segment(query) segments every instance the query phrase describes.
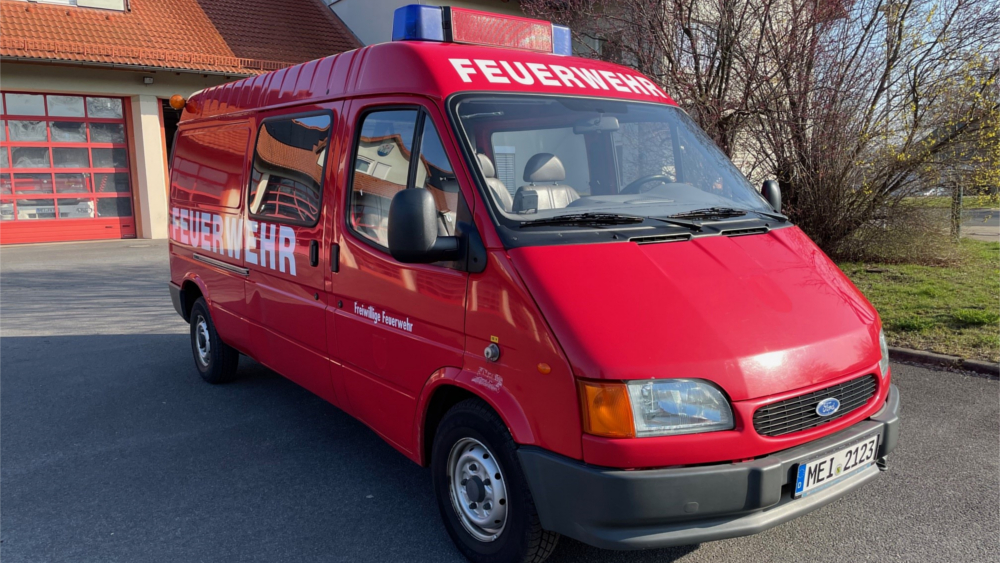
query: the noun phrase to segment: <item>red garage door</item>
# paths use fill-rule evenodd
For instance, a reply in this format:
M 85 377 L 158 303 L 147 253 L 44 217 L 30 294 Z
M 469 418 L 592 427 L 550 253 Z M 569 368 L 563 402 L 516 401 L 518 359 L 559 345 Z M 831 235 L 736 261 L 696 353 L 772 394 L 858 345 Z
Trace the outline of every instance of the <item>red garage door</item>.
M 120 98 L 5 92 L 0 119 L 0 227 L 0 244 L 135 237 L 135 222 L 133 216 L 124 100 Z

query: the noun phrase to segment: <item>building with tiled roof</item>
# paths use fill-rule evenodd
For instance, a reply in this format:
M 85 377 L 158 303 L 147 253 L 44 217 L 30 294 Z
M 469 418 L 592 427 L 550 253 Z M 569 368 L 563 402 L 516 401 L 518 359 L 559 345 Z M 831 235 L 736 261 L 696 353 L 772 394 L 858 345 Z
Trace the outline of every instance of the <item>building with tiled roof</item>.
M 0 127 L 0 243 L 8 243 L 124 237 L 165 238 L 167 221 L 167 164 L 178 114 L 166 102 L 174 93 L 187 97 L 197 90 L 356 48 L 362 43 L 321 0 L 39 0 L 0 0 L 0 85 L 3 101 Z

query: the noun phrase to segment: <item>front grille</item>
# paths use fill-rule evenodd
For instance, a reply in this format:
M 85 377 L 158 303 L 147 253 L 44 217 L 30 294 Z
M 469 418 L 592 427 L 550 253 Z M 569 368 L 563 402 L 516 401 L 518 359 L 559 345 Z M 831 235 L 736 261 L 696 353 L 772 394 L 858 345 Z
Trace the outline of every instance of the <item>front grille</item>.
M 765 406 L 758 409 L 753 416 L 754 427 L 758 434 L 766 436 L 779 436 L 823 425 L 851 413 L 866 404 L 877 393 L 877 380 L 875 375 L 867 375 L 841 384 Z M 815 411 L 822 400 L 833 397 L 840 401 L 840 407 L 833 415 L 822 417 Z

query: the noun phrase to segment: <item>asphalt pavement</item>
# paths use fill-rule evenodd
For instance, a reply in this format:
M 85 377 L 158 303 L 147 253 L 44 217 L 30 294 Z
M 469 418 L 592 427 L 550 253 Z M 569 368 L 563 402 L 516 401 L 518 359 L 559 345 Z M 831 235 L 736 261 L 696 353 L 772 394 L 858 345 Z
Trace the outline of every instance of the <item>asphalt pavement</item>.
M 245 358 L 241 360 L 241 380 L 217 387 L 202 383 L 194 368 L 185 324 L 172 310 L 167 289 L 167 248 L 159 241 L 110 242 L 3 248 L 0 254 L 0 558 L 4 562 L 301 562 L 462 561 L 439 521 L 428 472 L 407 460 L 360 423 L 287 380 Z M 890 470 L 861 490 L 804 517 L 755 536 L 672 549 L 641 552 L 608 552 L 563 538 L 550 562 L 693 562 L 1000 561 L 1000 388 L 997 380 L 896 364 L 892 370 L 903 400 L 901 443 L 889 460 Z

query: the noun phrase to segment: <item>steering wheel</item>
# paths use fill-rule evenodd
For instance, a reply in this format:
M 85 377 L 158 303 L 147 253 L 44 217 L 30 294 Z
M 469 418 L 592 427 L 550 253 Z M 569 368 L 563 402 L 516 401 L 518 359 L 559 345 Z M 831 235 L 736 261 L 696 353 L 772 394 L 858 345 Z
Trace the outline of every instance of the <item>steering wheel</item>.
M 664 174 L 653 174 L 641 177 L 631 182 L 619 191 L 619 194 L 639 194 L 640 192 L 639 187 L 649 182 L 658 181 L 668 183 L 674 182 L 674 179 Z

